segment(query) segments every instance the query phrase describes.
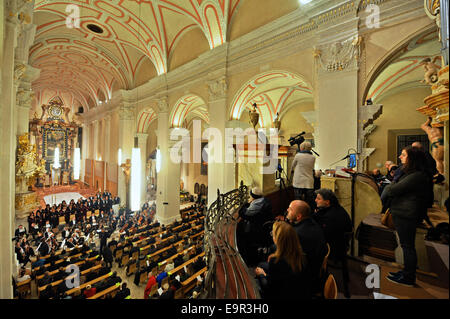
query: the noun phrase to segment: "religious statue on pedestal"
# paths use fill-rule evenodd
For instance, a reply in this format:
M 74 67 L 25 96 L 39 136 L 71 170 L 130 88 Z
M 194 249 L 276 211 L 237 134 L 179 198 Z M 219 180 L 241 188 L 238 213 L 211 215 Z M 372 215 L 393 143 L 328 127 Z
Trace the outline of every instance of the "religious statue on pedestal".
M 257 106 L 255 102 L 253 105 L 253 110 L 249 111 L 249 115 L 251 124 L 252 124 L 254 129 L 256 130 L 256 126 L 259 120 L 259 114 L 256 109 Z

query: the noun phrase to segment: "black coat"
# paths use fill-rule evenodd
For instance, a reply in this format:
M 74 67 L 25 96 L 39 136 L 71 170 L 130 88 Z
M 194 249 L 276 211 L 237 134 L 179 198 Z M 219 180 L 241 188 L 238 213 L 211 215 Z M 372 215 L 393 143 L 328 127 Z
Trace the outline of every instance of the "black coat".
M 103 257 L 106 262 L 111 263 L 113 262 L 113 255 L 111 249 L 109 247 L 105 247 L 103 250 Z
M 342 206 L 338 205 L 339 206 L 333 206 L 320 208 L 313 216 L 314 220 L 322 227 L 326 240 L 329 244 L 331 249 L 330 256 L 331 258 L 336 257 L 340 257 L 346 254 L 348 243 L 345 237 L 345 233 L 350 233 L 353 229 L 351 220 L 347 212 Z
M 293 225 L 294 228 L 299 238 L 300 243 L 307 260 L 307 269 L 311 275 L 317 277 L 324 258 L 327 252 L 326 239 L 322 228 L 314 219 L 310 218 L 306 218 L 297 224 Z
M 400 218 L 418 221 L 422 220 L 426 214 L 430 199 L 430 185 L 431 181 L 430 177 L 426 172 L 416 171 L 404 175 L 399 179 L 397 183 L 389 184 L 385 189 L 387 196 L 391 199 L 390 206 L 390 210 L 393 215 Z
M 275 258 L 271 258 L 269 262 L 268 269 L 266 273 L 267 276 L 260 275 L 258 278 L 262 291 L 262 297 L 265 299 L 311 299 L 311 289 L 308 277 L 304 272 L 300 273 L 295 273 L 284 259 L 280 259 L 276 264 Z

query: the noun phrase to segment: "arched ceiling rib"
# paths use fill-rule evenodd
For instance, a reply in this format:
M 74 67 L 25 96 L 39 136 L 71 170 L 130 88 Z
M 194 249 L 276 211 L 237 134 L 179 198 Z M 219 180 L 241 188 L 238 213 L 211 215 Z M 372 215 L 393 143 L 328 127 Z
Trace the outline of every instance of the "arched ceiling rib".
M 230 112 L 230 119 L 239 120 L 242 114 L 245 110 L 252 110 L 252 106 L 255 102 L 257 106 L 257 111 L 260 115 L 259 124 L 262 127 L 270 127 L 277 114 L 281 112 L 288 99 L 293 99 L 297 100 L 311 98 L 312 100 L 312 90 L 302 77 L 286 71 L 271 71 L 257 75 L 249 81 L 245 83 L 237 93 L 232 104 Z
M 173 108 L 169 118 L 170 126 L 174 128 L 182 127 L 194 117 L 199 117 L 207 123 L 209 122 L 208 112 L 204 100 L 198 96 L 193 94 L 191 95 L 187 95 L 183 97 L 178 100 Z
M 421 65 L 421 61 L 426 58 L 440 55 L 440 46 L 437 40 L 437 35 L 435 31 L 430 31 L 414 38 L 410 41 L 404 44 L 390 60 L 386 62 L 374 80 L 370 83 L 365 100 L 370 99 L 376 103 L 389 93 L 399 89 L 424 86 L 427 86 L 419 82 L 423 79 L 424 71 Z

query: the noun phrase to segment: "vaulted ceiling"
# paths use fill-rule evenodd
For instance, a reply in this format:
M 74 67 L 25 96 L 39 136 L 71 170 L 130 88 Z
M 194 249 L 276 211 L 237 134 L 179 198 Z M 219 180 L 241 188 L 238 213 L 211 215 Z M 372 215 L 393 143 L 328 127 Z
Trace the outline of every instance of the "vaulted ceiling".
M 112 92 L 117 89 L 129 89 L 136 86 L 137 73 L 143 64 L 147 67 L 146 73 L 156 76 L 168 72 L 168 60 L 178 41 L 191 29 L 199 28 L 204 35 L 211 49 L 224 43 L 227 37 L 227 27 L 241 0 L 154 0 L 150 1 L 140 0 L 85 0 L 71 1 L 35 0 L 34 22 L 37 26 L 35 43 L 30 51 L 30 61 L 34 67 L 41 69 L 41 76 L 34 86 L 38 99 L 48 99 L 48 95 L 44 91 L 49 90 L 56 94 L 62 91 L 68 92 L 83 105 L 93 107 L 101 101 L 111 98 Z M 80 18 L 78 26 L 76 18 L 78 14 Z
M 89 109 L 111 99 L 113 92 L 119 89 L 132 89 L 151 79 L 195 58 L 206 50 L 210 50 L 236 37 L 253 30 L 299 7 L 299 0 L 264 0 L 264 14 L 253 14 L 254 9 L 262 7 L 260 0 L 71 0 L 35 0 L 33 23 L 37 25 L 35 41 L 30 50 L 30 62 L 32 66 L 41 70 L 41 75 L 33 84 L 37 105 L 46 103 L 55 96 L 61 96 L 65 103 L 74 103 Z M 193 55 L 192 57 L 180 58 L 180 53 L 174 54 L 177 50 L 183 55 Z M 237 25 L 231 33 L 231 24 Z M 187 38 L 192 38 L 193 45 Z
M 437 38 L 437 34 L 435 30 L 430 30 L 412 39 L 406 43 L 389 59 L 385 63 L 382 67 L 378 75 L 372 83 L 368 91 L 367 98 L 371 98 L 376 103 L 389 95 L 400 91 L 418 87 L 427 87 L 427 85 L 420 82 L 424 77 L 424 71 L 421 62 L 426 58 L 440 55 L 440 45 Z

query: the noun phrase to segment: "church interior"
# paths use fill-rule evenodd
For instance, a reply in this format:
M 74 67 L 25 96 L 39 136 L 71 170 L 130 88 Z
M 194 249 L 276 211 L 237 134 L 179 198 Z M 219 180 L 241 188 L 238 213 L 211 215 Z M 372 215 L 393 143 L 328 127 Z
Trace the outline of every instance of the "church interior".
M 341 234 L 346 244 L 343 258 L 327 259 L 331 249 L 319 264 L 323 284 L 311 298 L 328 299 L 449 299 L 448 196 L 449 190 L 448 1 L 432 0 L 48 0 L 0 0 L 0 8 L 0 232 L 0 299 L 269 299 L 264 277 L 274 285 L 274 276 L 253 260 L 268 261 L 268 246 L 282 252 L 278 225 L 285 223 L 293 200 L 304 199 L 314 220 L 322 197 L 319 189 L 331 189 L 351 224 L 351 230 Z M 434 162 L 430 182 L 432 201 L 425 209 L 426 220 L 414 227 L 412 245 L 416 256 L 415 284 L 400 285 L 390 274 L 403 271 L 404 279 L 409 258 L 394 204 L 387 211 L 383 188 L 391 190 L 403 180 L 394 176 L 406 166 L 401 155 L 419 143 L 422 155 Z M 249 244 L 254 239 L 244 226 L 256 222 L 247 218 L 248 207 L 261 198 L 270 204 L 268 219 L 259 228 L 271 238 L 259 247 Z M 314 188 L 294 185 L 297 155 L 312 156 Z M 298 243 L 301 251 L 308 250 L 299 233 Z M 299 189 L 312 190 L 299 196 Z

